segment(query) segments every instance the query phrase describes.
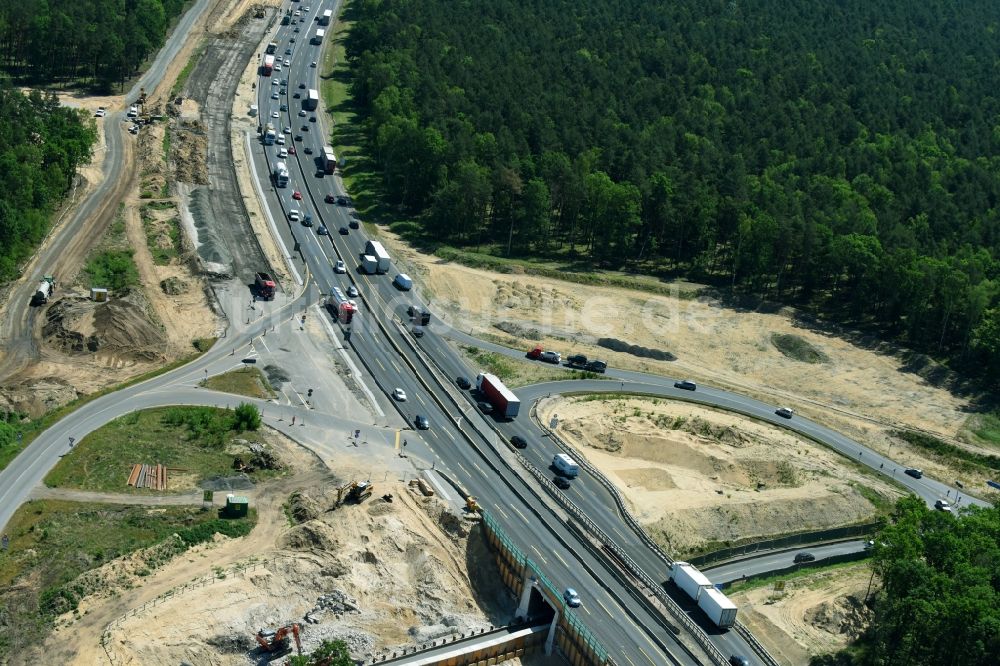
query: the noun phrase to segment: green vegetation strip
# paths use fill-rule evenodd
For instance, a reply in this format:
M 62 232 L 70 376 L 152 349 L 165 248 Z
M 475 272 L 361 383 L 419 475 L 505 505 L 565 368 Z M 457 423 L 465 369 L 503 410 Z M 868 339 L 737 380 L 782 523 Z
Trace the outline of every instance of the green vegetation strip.
M 184 475 L 199 480 L 232 474 L 233 455 L 230 451 L 231 440 L 244 431 L 246 425 L 259 425 L 259 415 L 253 405 L 242 405 L 234 410 L 209 407 L 171 407 L 134 412 L 118 418 L 86 436 L 46 475 L 45 484 L 51 487 L 146 495 L 163 493 L 147 488 L 136 488 L 125 485 L 133 464 L 162 464 L 168 467 L 182 469 Z M 260 470 L 252 474 L 252 478 L 259 479 L 275 475 L 271 470 Z M 191 491 L 187 488 L 169 488 L 173 491 Z
M 892 430 L 890 434 L 928 452 L 935 454 L 956 464 L 961 468 L 968 469 L 975 467 L 985 468 L 996 471 L 1000 471 L 1000 456 L 979 453 L 950 444 L 930 435 L 918 432 L 899 430 Z
M 162 546 L 146 553 L 137 565 L 136 574 L 144 575 L 194 545 L 210 540 L 217 533 L 236 538 L 248 534 L 256 522 L 256 512 L 252 510 L 246 519 L 221 520 L 215 511 L 203 511 L 198 507 L 158 506 L 154 511 L 146 507 L 44 500 L 30 502 L 20 507 L 6 527 L 10 541 L 8 550 L 0 554 L 0 607 L 17 611 L 0 614 L 0 654 L 8 654 L 15 643 L 22 645 L 40 641 L 50 629 L 55 616 L 75 609 L 83 596 L 103 590 L 104 584 L 95 578 L 80 577 L 84 573 L 128 554 L 158 544 Z
M 771 337 L 772 344 L 784 355 L 795 360 L 811 364 L 828 362 L 828 357 L 822 352 L 805 340 L 797 335 L 773 333 Z
M 171 90 L 171 97 L 174 98 L 180 93 L 204 52 L 207 44 L 203 41 L 192 55 L 179 74 Z
M 273 397 L 274 391 L 266 377 L 260 370 L 254 367 L 246 367 L 211 377 L 207 380 L 202 382 L 201 385 L 213 390 L 234 394 L 264 399 Z

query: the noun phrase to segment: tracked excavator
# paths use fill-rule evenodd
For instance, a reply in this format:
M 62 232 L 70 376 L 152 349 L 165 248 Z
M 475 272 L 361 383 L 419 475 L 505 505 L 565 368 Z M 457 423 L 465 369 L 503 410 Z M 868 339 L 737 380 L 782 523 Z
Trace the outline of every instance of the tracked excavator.
M 300 637 L 300 627 L 298 623 L 293 623 L 274 630 L 267 630 L 261 629 L 255 636 L 256 641 L 265 652 L 277 652 L 285 650 L 289 648 L 289 636 L 294 637 L 298 655 L 302 656 L 302 647 Z

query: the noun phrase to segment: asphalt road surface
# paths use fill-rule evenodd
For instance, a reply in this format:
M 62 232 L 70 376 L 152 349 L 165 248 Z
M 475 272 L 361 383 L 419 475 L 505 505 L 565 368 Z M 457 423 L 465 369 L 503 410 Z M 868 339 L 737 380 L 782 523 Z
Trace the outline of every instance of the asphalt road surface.
M 836 556 L 850 554 L 865 550 L 867 541 L 863 540 L 852 540 L 837 543 L 777 551 L 765 552 L 742 558 L 719 566 L 701 569 L 713 583 L 729 583 L 740 579 L 745 576 L 760 575 L 794 566 L 796 554 L 807 552 L 816 557 L 812 565 L 822 565 L 824 560 Z

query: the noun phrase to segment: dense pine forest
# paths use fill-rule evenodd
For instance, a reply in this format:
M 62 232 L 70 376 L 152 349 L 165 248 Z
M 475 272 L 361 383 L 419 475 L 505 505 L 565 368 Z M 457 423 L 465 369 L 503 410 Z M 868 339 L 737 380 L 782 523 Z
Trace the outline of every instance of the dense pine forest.
M 35 249 L 49 229 L 51 213 L 71 185 L 77 168 L 89 160 L 96 133 L 93 122 L 81 112 L 60 106 L 54 95 L 44 95 L 37 92 L 25 95 L 16 90 L 0 85 L 0 138 L 0 280 L 4 281 L 19 276 L 18 267 Z M 0 430 L 0 440 L 6 434 Z
M 0 0 L 0 68 L 12 76 L 28 83 L 76 83 L 94 86 L 108 93 L 136 72 L 139 65 L 163 44 L 168 26 L 181 12 L 187 0 Z
M 418 219 L 425 237 L 513 256 L 558 256 L 609 268 L 689 276 L 738 290 L 807 306 L 852 323 L 874 326 L 914 347 L 984 368 L 1000 369 L 1000 290 L 997 281 L 1000 234 L 1000 109 L 995 86 L 1000 77 L 1000 4 L 992 0 L 842 0 L 534 0 L 474 2 L 447 0 L 355 0 L 348 13 L 356 22 L 346 45 L 355 73 L 353 96 L 365 113 L 368 144 L 382 174 L 387 199 Z

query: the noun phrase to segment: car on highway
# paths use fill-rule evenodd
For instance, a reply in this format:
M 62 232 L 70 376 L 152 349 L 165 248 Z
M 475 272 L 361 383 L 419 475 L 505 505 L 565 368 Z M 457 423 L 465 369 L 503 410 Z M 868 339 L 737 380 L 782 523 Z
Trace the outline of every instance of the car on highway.
M 325 226 L 321 224 L 317 229 L 317 234 L 320 235 L 328 235 L 328 230 Z
M 679 380 L 674 383 L 674 387 L 680 389 L 684 390 L 695 391 L 697 387 L 693 381 L 687 380 Z
M 794 563 L 802 563 L 815 561 L 816 558 L 815 555 L 809 552 L 804 551 L 796 554 L 794 558 Z
M 466 377 L 460 376 L 456 378 L 456 384 L 460 389 L 467 390 L 471 388 L 471 383 Z
M 285 51 L 285 55 L 292 55 L 292 49 L 291 47 L 287 47 Z M 294 42 L 294 37 L 293 40 Z
M 304 89 L 306 88 L 306 84 L 304 82 L 300 82 L 300 83 L 298 86 L 299 89 Z
M 300 32 L 300 28 L 297 26 L 296 26 L 293 31 L 294 33 L 298 33 Z
M 346 266 L 342 260 L 337 260 L 336 265 L 335 263 L 334 269 L 335 273 L 342 274 L 346 273 Z
M 317 67 L 317 63 L 316 61 L 312 61 L 310 66 L 313 68 L 315 68 Z
M 417 429 L 422 430 L 429 430 L 429 421 L 427 417 L 422 415 L 416 415 L 415 422 Z
M 332 194 L 329 194 L 325 195 L 324 200 L 326 203 L 331 204 L 335 203 L 336 199 L 334 195 Z
M 359 227 L 359 221 L 355 219 L 351 219 L 349 222 L 349 227 L 352 229 L 358 229 Z
M 283 146 L 286 144 L 286 140 L 284 136 L 285 135 L 280 134 L 276 136 L 275 143 L 278 145 Z M 286 157 L 287 155 L 287 150 L 286 152 Z
M 317 117 L 315 116 L 311 116 L 309 119 L 309 121 L 314 123 L 317 122 Z
M 922 470 L 915 468 L 908 468 L 903 471 L 907 475 L 917 479 L 921 479 L 923 475 Z
M 571 484 L 568 480 L 561 476 L 555 476 L 553 479 L 553 483 L 559 488 L 564 490 L 570 488 Z
M 392 395 L 395 400 L 402 402 L 407 400 L 407 396 L 405 392 L 402 388 L 397 387 L 393 391 Z
M 275 100 L 279 99 L 279 94 L 277 91 L 273 91 L 271 95 L 271 99 Z
M 740 655 L 730 655 L 728 663 L 732 666 L 750 666 L 750 662 L 747 658 Z
M 270 115 L 271 117 L 276 119 L 280 117 L 280 115 L 278 111 L 272 111 Z
M 282 133 L 285 134 L 291 134 L 291 128 L 288 126 L 284 126 L 282 130 Z
M 521 449 L 525 449 L 527 446 L 527 441 L 522 437 L 518 435 L 513 435 L 510 440 L 512 445 L 516 448 Z
M 284 66 L 289 67 L 290 65 L 291 64 L 289 59 L 287 57 L 283 62 Z
M 299 92 L 295 92 L 293 96 L 295 99 L 299 99 L 301 98 L 301 94 Z
M 302 225 L 308 227 L 312 227 L 313 223 L 313 219 L 311 214 L 305 213 L 302 220 Z
M 281 72 L 282 70 L 282 66 L 280 63 L 276 62 L 273 67 L 273 71 L 276 72 Z
M 292 192 L 292 198 L 295 200 L 302 200 L 302 195 L 300 191 L 296 190 Z
M 296 42 L 296 38 L 293 36 L 289 39 L 290 43 L 294 43 Z
M 549 351 L 543 351 L 539 356 L 539 360 L 550 363 L 557 364 L 561 363 L 561 355 L 559 352 Z
M 276 79 L 272 79 L 271 84 L 273 86 L 279 86 L 280 84 L 280 82 Z
M 310 131 L 308 125 L 302 125 L 302 131 L 305 132 L 306 132 Z
M 339 233 L 342 235 L 348 235 L 349 233 L 349 229 L 345 226 L 341 226 L 339 229 Z
M 298 116 L 303 117 L 304 117 L 308 114 L 307 113 L 304 109 L 300 109 L 298 112 Z
M 305 154 L 313 154 L 313 150 L 312 147 L 307 145 L 304 149 Z
M 284 148 L 279 148 L 277 152 L 277 156 L 280 158 L 286 158 L 288 155 L 288 151 Z
M 280 91 L 280 94 L 283 95 L 287 95 L 287 89 L 283 87 L 282 87 Z
M 477 402 L 477 406 L 483 414 L 491 414 L 493 410 L 493 407 L 491 403 L 483 401 Z
M 935 509 L 945 512 L 952 512 L 952 507 L 950 503 L 946 500 L 938 499 L 935 503 Z
M 790 408 L 786 407 L 780 407 L 775 410 L 775 414 L 779 416 L 787 419 L 791 419 L 794 415 L 794 411 Z
M 105 117 L 106 115 L 106 110 L 102 108 L 100 108 L 96 111 L 95 112 L 94 117 Z
M 568 606 L 575 608 L 580 606 L 581 602 L 580 596 L 578 594 L 573 588 L 567 588 L 564 592 L 563 596 L 564 600 Z
M 344 206 L 348 205 L 348 200 L 346 196 L 341 195 L 336 197 L 336 203 L 339 205 Z
M 359 296 L 359 291 L 355 285 L 349 285 L 347 292 L 347 296 L 350 298 L 355 298 Z
M 295 148 L 292 144 L 291 146 L 289 146 L 287 150 L 290 155 L 293 155 L 297 154 Z
M 393 280 L 393 285 L 403 291 L 409 291 L 413 285 L 412 279 L 406 273 L 398 273 Z
M 287 215 L 289 220 L 293 222 L 298 222 L 302 219 L 300 210 L 294 209 L 290 209 Z
M 284 112 L 288 111 L 288 106 L 286 103 L 282 103 L 279 108 L 280 108 L 280 111 Z
M 281 80 L 281 85 L 287 87 L 288 85 L 288 80 L 287 78 Z
M 303 139 L 302 135 L 300 134 L 296 135 L 295 134 L 294 140 L 298 142 L 301 142 Z

